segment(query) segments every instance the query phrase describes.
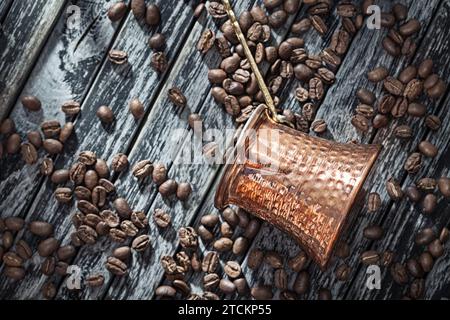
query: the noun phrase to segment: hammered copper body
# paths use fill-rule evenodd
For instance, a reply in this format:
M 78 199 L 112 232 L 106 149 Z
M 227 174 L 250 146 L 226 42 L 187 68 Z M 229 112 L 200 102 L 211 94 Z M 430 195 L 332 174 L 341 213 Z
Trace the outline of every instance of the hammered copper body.
M 379 153 L 381 146 L 373 145 L 343 144 L 311 136 L 291 128 L 293 125 L 277 112 L 270 94 L 249 48 L 228 0 L 222 0 L 234 30 L 243 48 L 265 100 L 265 104 L 257 108 L 245 126 L 232 153 L 227 155 L 227 165 L 215 197 L 215 206 L 222 210 L 228 205 L 233 204 L 265 220 L 294 237 L 309 255 L 324 269 L 328 262 L 335 244 L 343 228 L 355 199 Z
M 277 123 L 266 116 L 265 108 L 260 106 L 246 124 L 234 150 L 243 150 L 244 154 L 237 152 L 226 168 L 215 197 L 216 208 L 223 209 L 232 203 L 272 224 L 291 235 L 322 268 L 326 266 L 333 248 L 358 193 L 380 150 L 379 146 L 371 145 L 343 144 L 311 136 Z

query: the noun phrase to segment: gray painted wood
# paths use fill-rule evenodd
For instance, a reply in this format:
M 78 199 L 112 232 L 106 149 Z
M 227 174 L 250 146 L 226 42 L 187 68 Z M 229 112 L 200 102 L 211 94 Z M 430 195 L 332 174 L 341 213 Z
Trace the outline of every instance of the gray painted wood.
M 4 21 L 2 20 L 5 19 L 6 16 L 13 1 L 14 0 L 2 0 L 0 3 L 0 21 Z
M 365 143 L 372 141 L 369 135 L 361 137 L 351 125 L 349 119 L 357 102 L 349 103 L 352 95 L 361 86 L 374 89 L 379 96 L 382 86 L 370 86 L 365 76 L 366 71 L 382 64 L 387 67 L 391 73 L 396 74 L 407 64 L 407 58 L 396 61 L 383 52 L 380 45 L 372 45 L 368 40 L 364 46 L 359 40 L 367 37 L 377 44 L 381 43 L 383 32 L 374 32 L 366 29 L 354 43 L 349 53 L 354 62 L 348 64 L 348 68 L 340 68 L 340 78 L 330 91 L 317 116 L 323 118 L 328 121 L 330 134 L 338 141 L 348 141 L 356 139 Z M 401 179 L 403 164 L 411 147 L 416 145 L 421 136 L 420 132 L 408 143 L 403 143 L 392 137 L 392 129 L 400 123 L 395 123 L 387 129 L 383 129 L 378 131 L 373 142 L 381 144 L 383 148 L 378 161 L 368 178 L 364 187 L 367 192 L 378 192 L 384 202 L 378 214 L 368 214 L 364 208 L 355 208 L 355 217 L 346 234 L 346 240 L 350 245 L 352 255 L 346 261 L 353 269 L 351 277 L 355 274 L 359 261 L 359 254 L 368 248 L 369 242 L 362 237 L 363 229 L 369 225 L 378 224 L 384 212 L 389 208 L 389 198 L 385 190 L 385 181 L 392 176 Z M 311 289 L 306 298 L 314 298 L 318 289 L 325 286 L 332 290 L 333 297 L 342 298 L 349 287 L 350 282 L 344 283 L 337 280 L 334 273 L 336 268 L 343 262 L 335 260 L 326 272 L 322 272 L 313 264 L 310 269 L 311 277 Z M 437 8 L 439 1 L 425 3 L 413 0 L 409 6 L 409 16 L 418 18 L 425 26 L 430 24 L 433 11 Z M 424 37 L 427 28 L 423 27 L 420 33 L 419 39 Z M 337 111 L 335 105 L 339 106 Z
M 56 0 L 42 1 L 36 1 L 28 0 L 26 1 L 15 1 L 3 23 L 2 44 L 0 51 L 0 119 L 5 117 L 14 103 L 21 87 L 24 83 L 40 52 L 46 40 L 65 5 L 65 1 Z
M 448 201 L 441 198 L 436 213 L 429 216 L 421 214 L 420 206 L 415 206 L 405 199 L 398 205 L 392 207 L 383 217 L 382 225 L 385 229 L 386 235 L 382 240 L 372 244 L 371 248 L 378 251 L 391 250 L 397 252 L 397 262 L 404 262 L 409 258 L 417 258 L 424 248 L 414 244 L 414 238 L 420 229 L 427 227 L 434 227 L 439 234 L 442 227 L 447 226 L 450 220 L 450 207 Z M 409 121 L 419 138 L 428 140 L 436 145 L 440 150 L 438 157 L 431 159 L 424 158 L 424 166 L 416 175 L 407 175 L 403 183 L 404 188 L 415 183 L 419 179 L 426 176 L 440 177 L 448 174 L 449 152 L 449 124 L 448 105 L 450 98 L 447 94 L 447 98 L 436 101 L 427 101 L 430 113 L 439 115 L 444 125 L 435 133 L 424 129 L 424 119 Z M 442 31 L 447 29 L 448 19 L 450 12 L 450 1 L 443 1 L 428 32 L 429 36 L 435 33 L 436 37 L 425 37 L 421 50 L 414 60 L 416 64 L 425 58 L 432 58 L 437 66 L 435 70 L 448 84 L 450 71 L 448 63 L 449 58 L 446 54 L 450 40 L 450 36 Z M 381 290 L 368 291 L 362 286 L 365 268 L 361 268 L 354 280 L 354 284 L 346 295 L 365 299 L 378 298 L 400 298 L 406 293 L 406 289 L 392 282 L 388 269 L 383 270 L 383 281 Z M 438 260 L 436 268 L 426 277 L 427 281 L 428 297 L 439 294 L 444 297 L 448 297 L 449 280 L 440 274 L 448 263 L 448 254 Z
M 108 60 L 103 64 L 82 106 L 82 112 L 75 122 L 75 128 L 74 137 L 66 148 L 64 155 L 60 156 L 56 163 L 57 168 L 67 167 L 73 163 L 77 154 L 84 150 L 95 150 L 99 157 L 110 160 L 111 155 L 121 152 L 127 152 L 140 128 L 140 124 L 136 122 L 128 111 L 128 102 L 136 96 L 145 103 L 147 113 L 152 107 L 152 103 L 159 91 L 164 76 L 156 73 L 149 65 L 151 52 L 147 44 L 148 37 L 158 30 L 167 35 L 167 50 L 171 65 L 183 45 L 185 37 L 190 31 L 193 19 L 191 11 L 185 9 L 185 2 L 178 2 L 173 6 L 164 6 L 159 0 L 162 18 L 162 24 L 160 28 L 150 29 L 144 27 L 129 13 L 123 27 L 114 44 L 113 48 L 123 50 L 129 53 L 129 65 L 124 67 L 115 67 Z M 56 227 L 55 235 L 61 239 L 67 236 L 71 228 L 70 213 L 74 211 L 73 205 L 63 206 L 57 204 L 52 194 L 55 187 L 46 182 L 39 191 L 27 217 L 28 220 L 42 219 L 54 223 Z M 2 293 L 8 297 L 16 297 L 20 293 L 21 298 L 40 297 L 39 287 L 47 280 L 34 274 L 21 283 L 19 287 L 13 286 L 8 283 Z M 104 127 L 95 116 L 96 109 L 102 104 L 109 105 L 115 113 L 115 124 L 109 127 Z M 38 267 L 32 267 L 35 272 Z
M 73 12 L 69 4 L 65 9 L 31 73 L 29 78 L 20 95 L 36 95 L 42 102 L 42 112 L 29 112 L 24 109 L 20 101 L 16 102 L 9 117 L 15 122 L 17 131 L 25 141 L 28 130 L 40 130 L 40 124 L 46 120 L 56 119 L 62 123 L 66 121 L 65 116 L 60 107 L 65 101 L 72 100 L 82 102 L 86 96 L 117 30 L 118 24 L 112 24 L 104 15 L 111 4 L 102 0 L 84 0 L 72 2 L 80 8 L 80 19 L 79 23 L 68 25 L 66 13 Z M 0 158 L 1 169 L 0 176 L 0 214 L 4 217 L 14 215 L 24 216 L 42 182 L 42 177 L 39 172 L 39 161 L 36 165 L 28 166 L 22 161 L 20 155 L 14 155 Z M 40 157 L 44 157 L 44 151 L 40 150 Z
M 254 240 L 252 247 L 258 247 L 270 249 L 278 249 L 283 250 L 287 257 L 298 253 L 299 249 L 296 243 L 290 238 L 286 236 L 280 231 L 264 223 L 258 235 Z M 313 28 L 302 36 L 305 40 L 305 48 L 312 54 L 317 54 L 329 44 L 332 34 L 339 26 L 339 20 L 336 15 L 331 15 L 326 22 L 329 27 L 329 31 L 323 39 Z M 285 85 L 281 95 L 281 107 L 298 111 L 302 108 L 294 96 L 294 90 L 301 83 L 297 80 L 293 79 Z M 216 179 L 214 187 L 210 189 L 205 202 L 200 211 L 194 225 L 199 227 L 202 214 L 207 214 L 211 212 L 218 212 L 214 207 L 214 197 L 220 179 Z M 245 261 L 242 265 L 245 276 L 250 285 L 263 278 L 269 283 L 272 277 L 273 271 L 266 268 L 258 270 L 258 272 L 252 272 L 247 268 Z M 188 282 L 192 285 L 195 292 L 201 293 L 202 280 L 203 273 L 192 273 L 187 276 Z M 222 266 L 227 260 L 234 260 L 241 262 L 245 259 L 245 254 L 241 256 L 237 257 L 230 253 L 221 255 L 221 262 Z M 202 256 L 208 251 L 212 250 L 211 245 L 201 243 L 200 249 Z M 297 20 L 305 16 L 306 6 L 300 10 Z M 239 228 L 235 232 L 234 237 L 237 237 L 244 232 Z M 223 276 L 223 268 L 217 273 Z M 220 231 L 216 229 L 216 235 L 220 236 Z M 278 240 L 283 237 L 283 242 Z M 233 298 L 228 296 L 227 298 Z

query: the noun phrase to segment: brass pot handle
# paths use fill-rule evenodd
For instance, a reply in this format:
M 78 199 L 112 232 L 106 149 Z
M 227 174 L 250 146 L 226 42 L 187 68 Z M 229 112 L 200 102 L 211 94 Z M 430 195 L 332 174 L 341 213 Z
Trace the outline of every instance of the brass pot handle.
M 233 10 L 230 4 L 229 0 L 221 0 L 224 6 L 234 31 L 238 39 L 244 50 L 244 53 L 250 65 L 252 70 L 255 75 L 258 85 L 263 95 L 265 103 L 268 109 L 270 118 L 275 121 L 279 123 L 294 127 L 294 125 L 290 122 L 283 116 L 277 113 L 277 111 L 271 95 L 267 87 L 261 74 L 254 58 L 248 46 L 247 42 L 238 22 Z

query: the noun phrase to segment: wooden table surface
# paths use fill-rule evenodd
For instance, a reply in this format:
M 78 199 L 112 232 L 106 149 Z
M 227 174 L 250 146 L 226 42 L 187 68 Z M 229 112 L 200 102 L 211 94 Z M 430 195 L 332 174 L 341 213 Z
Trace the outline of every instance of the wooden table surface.
M 171 178 L 192 183 L 194 191 L 187 203 L 164 201 L 152 184 L 139 184 L 128 170 L 114 179 L 118 194 L 126 198 L 135 209 L 145 211 L 150 217 L 155 208 L 168 208 L 173 220 L 171 229 L 160 231 L 150 222 L 152 250 L 142 255 L 135 254 L 128 275 L 120 278 L 109 274 L 103 266 L 115 245 L 105 238 L 93 246 L 79 248 L 72 264 L 80 267 L 84 276 L 98 271 L 105 275 L 105 285 L 97 290 L 68 291 L 64 279 L 55 275 L 49 278 L 39 274 L 40 260 L 36 253 L 27 267 L 28 273 L 23 281 L 16 283 L 0 275 L 0 299 L 41 299 L 41 286 L 50 279 L 58 285 L 57 299 L 153 299 L 155 288 L 164 282 L 159 260 L 162 255 L 174 255 L 178 249 L 177 230 L 184 225 L 197 226 L 203 214 L 217 212 L 212 202 L 223 166 L 202 164 L 188 165 L 177 163 L 193 139 L 191 131 L 187 136 L 174 136 L 175 129 L 188 128 L 187 118 L 191 111 L 202 115 L 205 128 L 232 128 L 234 120 L 211 98 L 207 70 L 219 66 L 220 57 L 214 49 L 203 55 L 195 49 L 202 32 L 208 28 L 218 31 L 217 25 L 205 11 L 199 19 L 193 18 L 192 9 L 185 1 L 153 0 L 161 7 L 162 23 L 158 28 L 149 28 L 138 23 L 130 10 L 120 22 L 112 23 L 105 15 L 113 0 L 0 0 L 0 20 L 2 27 L 0 35 L 0 118 L 11 117 L 15 122 L 19 133 L 24 137 L 29 130 L 37 130 L 42 120 L 57 119 L 63 123 L 67 120 L 59 108 L 63 102 L 73 99 L 82 102 L 82 110 L 75 120 L 75 131 L 63 154 L 56 158 L 56 168 L 69 167 L 78 153 L 84 150 L 94 150 L 99 157 L 110 160 L 117 152 L 127 153 L 131 164 L 143 159 L 166 163 Z M 414 237 L 420 229 L 432 226 L 437 232 L 450 223 L 450 201 L 440 198 L 436 212 L 426 217 L 407 200 L 393 203 L 386 194 L 385 183 L 388 178 L 396 177 L 404 188 L 424 176 L 438 177 L 450 174 L 450 94 L 436 101 L 427 101 L 428 113 L 438 115 L 444 124 L 436 133 L 429 131 L 424 124 L 424 119 L 406 118 L 392 123 L 388 128 L 370 131 L 362 136 L 349 122 L 357 102 L 354 94 L 359 87 L 367 87 L 380 96 L 382 87 L 368 82 L 366 72 L 377 66 L 386 66 L 394 76 L 409 63 L 419 64 L 425 58 L 432 58 L 437 66 L 434 70 L 450 84 L 450 0 L 403 0 L 409 8 L 409 15 L 422 21 L 417 53 L 411 58 L 393 58 L 384 52 L 381 42 L 387 31 L 363 28 L 355 35 L 338 71 L 336 82 L 327 92 L 315 116 L 328 122 L 326 138 L 344 142 L 354 140 L 364 143 L 381 143 L 383 150 L 364 187 L 366 192 L 378 192 L 382 199 L 382 209 L 376 213 L 368 213 L 364 205 L 360 205 L 345 238 L 352 253 L 345 261 L 335 258 L 325 272 L 312 263 L 308 265 L 311 289 L 301 299 L 316 299 L 319 288 L 330 288 L 334 299 L 397 299 L 406 294 L 409 286 L 399 286 L 392 281 L 388 268 L 381 268 L 381 290 L 368 290 L 366 286 L 366 268 L 359 263 L 359 253 L 371 249 L 380 251 L 391 250 L 396 252 L 395 261 L 403 262 L 419 255 L 424 249 L 414 244 Z M 39 164 L 28 166 L 16 155 L 0 159 L 0 217 L 19 216 L 29 221 L 42 220 L 54 223 L 56 236 L 65 244 L 70 243 L 71 215 L 75 210 L 74 205 L 58 205 L 53 196 L 54 186 L 39 173 Z M 300 249 L 291 237 L 264 223 L 246 254 L 238 257 L 223 255 L 222 260 L 232 259 L 242 262 L 244 274 L 250 284 L 272 283 L 273 270 L 266 265 L 254 272 L 245 265 L 249 250 L 256 248 L 278 251 L 287 257 L 295 255 Z M 450 298 L 450 254 L 447 248 L 426 278 L 425 299 Z M 422 139 L 427 139 L 440 148 L 437 158 L 426 160 L 422 169 L 414 176 L 406 175 L 402 163 Z M 148 38 L 157 31 L 166 35 L 169 69 L 161 76 L 149 67 L 151 51 L 147 44 Z M 307 51 L 317 54 L 329 45 L 333 33 L 341 24 L 335 12 L 335 0 L 332 15 L 326 20 L 330 30 L 322 38 L 312 29 L 304 35 Z M 301 106 L 294 98 L 294 90 L 300 83 L 294 79 L 287 83 L 281 94 L 282 106 L 298 112 Z M 167 91 L 173 86 L 179 87 L 188 98 L 188 106 L 182 111 L 168 102 Z M 94 114 L 100 105 L 108 105 L 114 110 L 116 121 L 113 127 L 103 127 Z M 105 56 L 110 49 L 119 49 L 128 52 L 130 64 L 125 67 L 115 68 Z M 33 94 L 42 100 L 43 110 L 36 113 L 26 112 L 20 102 L 20 96 Z M 145 105 L 145 118 L 136 122 L 128 112 L 128 102 L 137 96 Z M 385 236 L 380 241 L 368 241 L 361 233 L 368 225 L 381 225 L 385 230 Z M 393 129 L 400 124 L 410 124 L 415 136 L 409 141 L 401 141 L 392 136 Z M 337 281 L 335 269 L 345 262 L 351 267 L 350 281 Z M 263 0 L 232 1 L 237 14 Z M 202 275 L 190 273 L 186 276 L 196 292 L 200 292 Z M 289 26 L 274 33 L 274 41 L 279 42 L 289 35 Z M 290 16 L 288 26 L 306 15 L 304 5 L 295 17 Z M 28 233 L 17 233 L 15 242 L 23 238 L 35 243 Z M 390 1 L 376 1 L 385 11 L 391 7 Z M 200 252 L 211 250 L 210 246 L 200 243 Z M 296 275 L 287 268 L 291 286 Z

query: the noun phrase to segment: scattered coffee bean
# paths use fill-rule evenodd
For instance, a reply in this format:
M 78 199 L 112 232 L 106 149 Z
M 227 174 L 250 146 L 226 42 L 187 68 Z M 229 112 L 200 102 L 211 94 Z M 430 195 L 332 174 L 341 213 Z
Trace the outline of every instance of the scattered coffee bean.
M 48 239 L 41 241 L 38 245 L 37 251 L 41 257 L 47 257 L 54 253 L 58 248 L 60 244 L 60 242 L 54 238 L 48 238 Z
M 399 201 L 403 196 L 403 192 L 400 185 L 394 178 L 390 178 L 387 182 L 386 184 L 386 188 L 389 196 L 390 196 L 392 200 L 397 201 Z
M 439 190 L 444 197 L 449 198 L 450 198 L 450 178 L 446 177 L 442 177 L 438 179 L 438 186 Z
M 435 145 L 434 145 L 428 141 L 422 141 L 421 143 L 420 141 L 418 148 L 419 150 L 424 156 L 432 158 L 436 157 L 437 153 L 438 155 L 438 150 Z
M 273 296 L 272 290 L 270 286 L 257 286 L 252 288 L 251 289 L 251 296 L 256 300 L 270 300 L 274 297 Z
M 161 74 L 165 72 L 168 67 L 168 63 L 167 58 L 164 52 L 157 51 L 159 52 L 153 52 L 151 59 L 151 67 L 156 71 Z
M 257 270 L 260 266 L 261 265 L 264 258 L 264 253 L 262 250 L 256 249 L 252 249 L 254 250 L 250 251 L 247 262 L 247 266 L 251 269 L 253 270 Z
M 112 22 L 116 22 L 122 19 L 125 15 L 127 10 L 127 6 L 125 2 L 117 2 L 110 7 L 108 11 L 108 17 Z
M 126 264 L 120 260 L 116 258 L 112 257 L 108 257 L 107 260 L 105 267 L 106 265 L 107 270 L 117 276 L 122 276 L 126 274 L 128 269 Z
M 145 0 L 131 0 L 131 8 L 133 15 L 137 18 L 135 19 L 141 20 L 145 17 L 146 11 L 146 9 Z
M 379 82 L 383 80 L 387 77 L 389 73 L 387 69 L 384 67 L 377 67 L 368 73 L 368 80 L 375 83 Z
M 37 97 L 33 96 L 25 96 L 21 98 L 21 102 L 24 107 L 25 108 L 29 111 L 36 112 L 41 110 L 42 106 L 41 102 Z
M 351 271 L 350 267 L 346 264 L 342 264 L 336 269 L 335 274 L 337 279 L 344 282 L 348 280 L 350 276 Z
M 238 278 L 241 274 L 241 267 L 239 263 L 235 261 L 229 261 L 225 264 L 224 268 L 224 272 L 231 278 L 234 279 Z
M 160 23 L 161 17 L 160 10 L 157 4 L 151 4 L 149 5 L 148 5 L 145 18 L 146 23 L 151 26 L 156 26 Z
M 380 260 L 380 256 L 378 252 L 373 250 L 369 250 L 362 253 L 360 259 L 362 264 L 367 266 L 370 265 L 374 265 L 378 264 Z

